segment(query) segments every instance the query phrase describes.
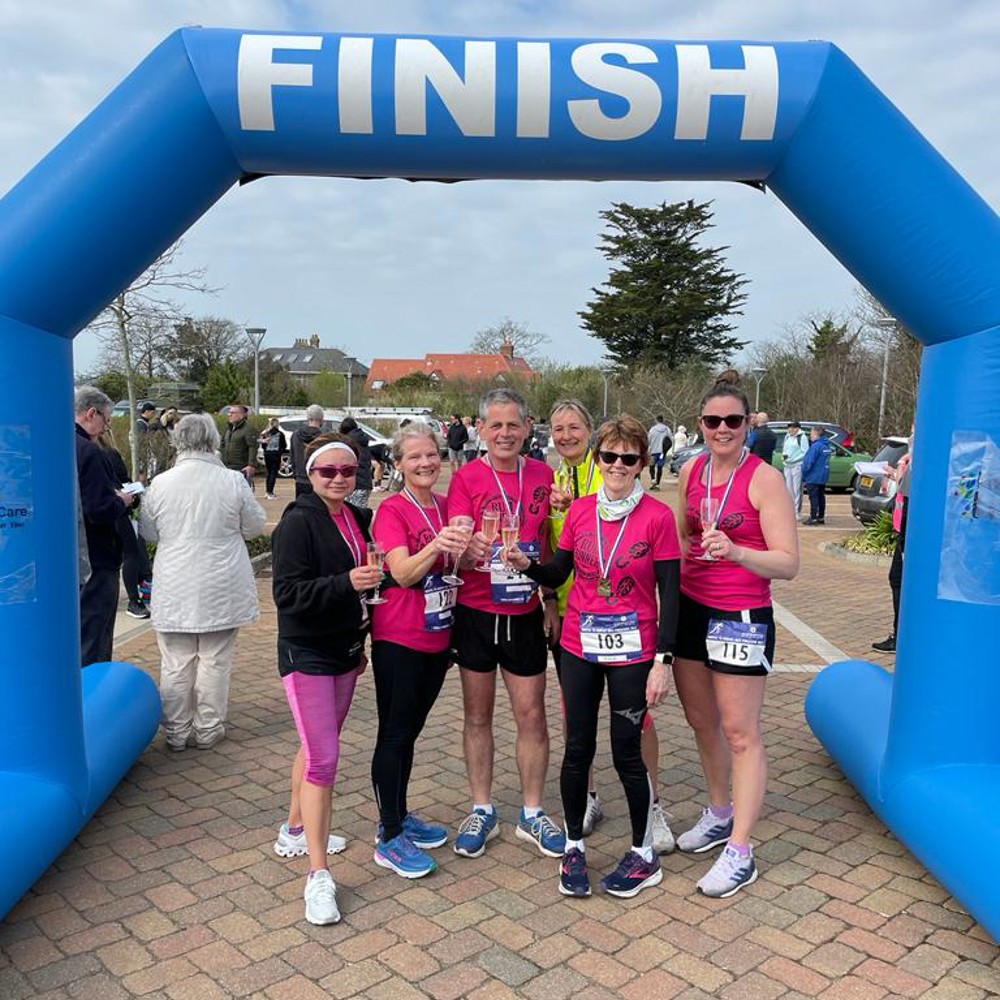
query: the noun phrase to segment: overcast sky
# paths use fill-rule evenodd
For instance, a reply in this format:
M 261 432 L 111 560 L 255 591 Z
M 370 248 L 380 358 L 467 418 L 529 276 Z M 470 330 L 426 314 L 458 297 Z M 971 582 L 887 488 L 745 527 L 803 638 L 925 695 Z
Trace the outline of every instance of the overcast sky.
M 209 284 L 223 287 L 218 296 L 187 302 L 192 315 L 217 315 L 269 330 L 264 345 L 287 345 L 294 337 L 318 334 L 324 346 L 341 346 L 361 360 L 467 349 L 474 333 L 508 316 L 552 337 L 547 353 L 557 361 L 598 362 L 602 345 L 581 331 L 577 314 L 607 275 L 607 264 L 595 248 L 602 224 L 597 214 L 615 200 L 644 205 L 690 198 L 715 201 L 714 244 L 729 245 L 728 265 L 751 280 L 738 334 L 749 341 L 771 340 L 810 311 L 846 311 L 853 306 L 855 281 L 773 196 L 732 184 L 672 183 L 478 182 L 453 185 L 270 177 L 226 195 L 185 237 L 184 265 L 207 267 Z M 843 0 L 839 3 L 784 0 L 625 0 L 615 5 L 602 0 L 384 0 L 371 4 L 339 4 L 324 0 L 161 0 L 157 4 L 122 0 L 0 0 L 0 193 L 6 192 L 171 31 L 186 24 L 254 29 L 599 38 L 830 40 L 842 48 L 994 208 L 1000 203 L 1000 6 L 993 0 Z M 76 340 L 77 368 L 88 371 L 97 361 L 97 344 L 86 333 Z

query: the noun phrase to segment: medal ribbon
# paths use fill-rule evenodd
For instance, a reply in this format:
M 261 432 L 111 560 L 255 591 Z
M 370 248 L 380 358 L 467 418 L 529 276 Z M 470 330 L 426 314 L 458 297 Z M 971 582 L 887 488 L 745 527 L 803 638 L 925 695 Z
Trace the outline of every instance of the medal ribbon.
M 588 465 L 588 472 L 585 492 L 581 494 L 578 473 L 580 465 L 567 467 L 565 461 L 561 462 L 564 470 L 572 472 L 572 480 L 574 495 L 574 499 L 579 499 L 581 495 L 586 495 L 590 494 L 596 468 L 593 455 L 589 450 L 585 459 Z
M 348 538 L 335 515 L 331 514 L 331 517 L 343 540 L 350 550 L 356 566 L 362 566 L 362 558 L 361 545 L 355 533 L 351 523 L 352 517 L 346 507 L 342 509 L 343 518 L 351 538 Z
M 731 492 L 736 474 L 749 454 L 748 448 L 743 447 L 740 458 L 730 476 L 721 499 L 718 513 L 715 520 L 716 525 L 721 522 L 722 514 Z M 713 459 L 710 452 L 707 464 L 706 497 L 711 500 L 711 495 L 713 475 Z M 704 524 L 701 528 L 704 532 Z
M 403 493 L 407 498 L 418 510 L 434 535 L 437 536 L 443 528 L 443 517 L 436 497 L 432 495 L 432 499 L 437 516 L 439 527 L 435 528 L 434 524 L 428 516 L 426 510 L 409 489 L 408 487 L 404 487 Z
M 502 502 L 508 515 L 520 515 L 522 504 L 523 482 L 523 464 L 519 458 L 517 464 L 518 486 L 518 496 L 517 503 L 514 509 L 512 510 L 505 491 L 500 480 L 496 470 L 489 455 L 487 453 L 486 461 L 490 468 L 496 483 L 500 496 Z
M 598 580 L 609 580 L 611 567 L 616 553 L 621 543 L 631 512 L 622 519 L 621 526 L 606 563 L 604 559 L 603 548 L 603 534 L 600 514 L 597 510 L 596 520 L 597 551 L 600 575 Z

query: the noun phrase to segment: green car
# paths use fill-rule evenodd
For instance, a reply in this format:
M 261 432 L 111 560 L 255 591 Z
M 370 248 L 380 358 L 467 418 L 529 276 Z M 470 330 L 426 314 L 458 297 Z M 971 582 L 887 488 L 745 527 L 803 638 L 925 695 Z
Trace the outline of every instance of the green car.
M 827 485 L 829 489 L 850 492 L 854 490 L 856 482 L 855 462 L 871 461 L 871 455 L 865 452 L 857 452 L 846 448 L 830 438 L 830 444 L 834 450 L 830 460 L 830 473 Z M 773 458 L 773 466 L 782 471 L 784 467 L 783 457 L 781 451 L 785 435 L 785 431 L 776 431 L 777 443 Z

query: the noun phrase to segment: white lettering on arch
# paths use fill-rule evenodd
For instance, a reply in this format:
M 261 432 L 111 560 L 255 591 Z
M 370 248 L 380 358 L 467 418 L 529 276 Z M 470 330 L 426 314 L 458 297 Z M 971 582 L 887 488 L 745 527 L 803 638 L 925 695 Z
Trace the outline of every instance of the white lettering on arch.
M 548 138 L 550 133 L 551 67 L 550 44 L 546 42 L 517 42 L 517 97 L 516 134 L 518 138 Z
M 374 39 L 370 37 L 345 37 L 340 39 L 338 58 L 338 111 L 341 134 L 371 134 L 373 130 L 372 85 L 372 66 Z
M 742 45 L 744 69 L 712 69 L 708 45 L 677 44 L 676 48 L 678 71 L 678 103 L 674 138 L 680 140 L 705 140 L 708 134 L 711 98 L 716 95 L 735 95 L 744 97 L 744 111 L 740 139 L 772 141 L 775 132 L 779 91 L 779 76 L 776 52 L 773 46 Z
M 272 91 L 273 86 L 311 87 L 313 83 L 313 66 L 307 63 L 282 63 L 274 61 L 274 50 L 321 50 L 323 42 L 322 36 L 265 35 L 243 34 L 240 41 L 237 72 L 239 109 L 241 128 L 250 131 L 275 131 Z
M 403 135 L 427 135 L 427 84 L 434 88 L 463 135 L 488 137 L 495 136 L 496 78 L 496 43 L 491 41 L 465 41 L 465 75 L 463 79 L 443 54 L 431 41 L 423 39 L 399 39 L 396 44 L 395 78 L 396 132 Z
M 630 43 L 588 43 L 575 48 L 571 58 L 572 68 L 580 80 L 596 88 L 621 97 L 629 103 L 628 111 L 620 117 L 609 117 L 603 113 L 598 99 L 572 100 L 568 102 L 568 110 L 575 127 L 583 134 L 593 139 L 608 140 L 628 140 L 642 135 L 654 126 L 659 117 L 662 105 L 662 96 L 658 84 L 646 74 L 628 67 L 604 62 L 606 55 L 620 55 L 630 64 L 656 64 L 658 60 L 655 52 L 647 46 Z

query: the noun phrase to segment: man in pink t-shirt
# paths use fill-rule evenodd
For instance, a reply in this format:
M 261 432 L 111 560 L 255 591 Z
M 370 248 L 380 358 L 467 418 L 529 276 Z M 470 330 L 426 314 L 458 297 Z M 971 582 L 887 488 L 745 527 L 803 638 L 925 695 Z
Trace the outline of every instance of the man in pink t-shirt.
M 480 405 L 481 439 L 486 445 L 486 454 L 461 468 L 452 479 L 448 497 L 449 515 L 471 515 L 477 530 L 467 554 L 452 633 L 454 656 L 460 667 L 464 705 L 464 750 L 473 808 L 460 827 L 454 848 L 459 855 L 478 858 L 499 831 L 497 814 L 491 800 L 494 753 L 493 719 L 498 665 L 503 672 L 517 731 L 517 756 L 524 803 L 515 834 L 535 844 L 546 856 L 561 857 L 566 843 L 563 833 L 541 809 L 550 749 L 544 704 L 547 652 L 542 602 L 556 597 L 552 594 L 539 595 L 536 583 L 507 568 L 500 558 L 501 532 L 516 530 L 519 548 L 537 559 L 545 556 L 552 471 L 545 463 L 519 455 L 528 432 L 525 400 L 512 390 L 496 389 L 487 394 Z M 496 538 L 483 535 L 483 513 L 495 515 L 499 522 Z

